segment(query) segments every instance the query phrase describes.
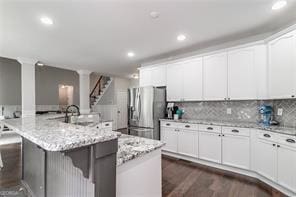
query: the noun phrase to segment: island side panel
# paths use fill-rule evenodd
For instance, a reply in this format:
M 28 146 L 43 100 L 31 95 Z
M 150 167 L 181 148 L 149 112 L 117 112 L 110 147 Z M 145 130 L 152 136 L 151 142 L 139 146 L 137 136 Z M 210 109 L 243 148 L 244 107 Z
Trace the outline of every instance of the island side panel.
M 22 172 L 23 176 L 22 178 L 29 187 L 29 192 L 34 194 L 35 196 L 40 197 L 46 197 L 46 151 L 42 150 L 43 149 L 38 148 L 38 146 L 23 138 L 23 152 L 22 150 L 23 156 L 23 167 Z
M 78 168 L 73 165 L 73 161 L 71 158 L 60 152 L 48 152 L 48 156 L 47 162 L 48 160 L 47 171 L 47 197 L 67 197 L 65 196 L 74 197 L 95 197 L 94 191 L 95 186 L 92 182 L 92 180 L 85 177 L 82 170 Z M 84 151 L 80 152 L 84 154 Z

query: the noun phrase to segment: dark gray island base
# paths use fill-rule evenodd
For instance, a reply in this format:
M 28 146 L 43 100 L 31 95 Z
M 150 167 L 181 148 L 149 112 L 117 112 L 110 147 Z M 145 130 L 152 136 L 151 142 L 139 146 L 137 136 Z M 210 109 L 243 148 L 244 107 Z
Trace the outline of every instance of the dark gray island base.
M 37 145 L 23 138 L 23 172 L 22 176 L 24 181 L 28 186 L 29 192 L 37 197 L 62 196 L 64 197 L 69 196 L 93 196 L 93 191 L 96 197 L 116 197 L 116 155 L 118 144 L 118 140 L 116 139 L 99 143 L 92 145 L 65 151 L 57 152 L 48 151 L 41 148 Z M 93 183 L 94 188 L 84 189 L 79 188 L 82 181 Z M 77 171 L 73 173 L 58 173 L 66 170 L 67 171 Z M 75 187 L 77 184 L 77 188 L 68 188 L 71 187 Z M 69 160 L 68 162 L 63 160 Z M 61 168 L 60 170 L 56 168 Z
M 58 120 L 56 115 L 52 116 L 43 116 L 4 120 L 0 122 L 11 129 L 22 137 L 23 146 L 22 153 L 22 181 L 31 196 L 36 197 L 119 197 L 135 196 L 161 197 L 161 147 L 165 144 L 161 142 L 133 136 L 121 135 L 120 133 L 111 131 L 111 127 L 107 129 L 95 126 L 84 126 L 64 123 Z M 140 182 L 142 187 L 133 187 Z

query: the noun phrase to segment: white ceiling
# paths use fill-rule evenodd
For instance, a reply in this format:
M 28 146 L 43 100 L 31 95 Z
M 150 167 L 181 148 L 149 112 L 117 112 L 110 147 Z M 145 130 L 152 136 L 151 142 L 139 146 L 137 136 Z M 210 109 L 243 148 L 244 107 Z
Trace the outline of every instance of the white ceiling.
M 0 56 L 11 58 L 22 57 L 35 58 L 51 66 L 73 69 L 87 69 L 103 73 L 124 76 L 133 73 L 139 65 L 145 61 L 177 54 L 181 52 L 188 52 L 209 44 L 222 42 L 272 31 L 291 23 L 296 20 L 296 4 L 295 0 L 288 1 L 288 6 L 282 10 L 276 11 L 271 11 L 273 0 L 197 0 L 193 1 L 185 0 L 112 0 L 98 1 L 83 0 L 79 1 L 63 0 L 0 0 Z M 42 25 L 38 19 L 42 16 L 47 16 L 53 19 L 54 24 L 49 27 Z M 179 33 L 185 33 L 189 39 L 181 43 L 175 39 Z M 160 13 L 159 19 L 153 19 L 148 15 L 152 11 L 156 11 Z M 127 51 L 134 51 L 136 56 L 130 59 L 126 56 Z

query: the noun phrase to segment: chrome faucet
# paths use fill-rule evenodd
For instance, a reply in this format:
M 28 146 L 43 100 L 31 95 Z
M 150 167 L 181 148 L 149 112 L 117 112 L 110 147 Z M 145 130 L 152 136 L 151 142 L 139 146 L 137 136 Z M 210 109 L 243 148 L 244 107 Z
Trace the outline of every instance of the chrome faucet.
M 77 115 L 80 116 L 80 110 L 78 106 L 76 105 L 71 105 L 67 107 L 65 111 L 66 115 L 65 116 L 65 122 L 68 123 L 69 123 L 69 117 L 68 113 L 70 113 L 69 109 L 70 111 L 70 108 L 76 108 L 77 112 Z M 73 117 L 73 113 L 72 111 L 72 115 Z

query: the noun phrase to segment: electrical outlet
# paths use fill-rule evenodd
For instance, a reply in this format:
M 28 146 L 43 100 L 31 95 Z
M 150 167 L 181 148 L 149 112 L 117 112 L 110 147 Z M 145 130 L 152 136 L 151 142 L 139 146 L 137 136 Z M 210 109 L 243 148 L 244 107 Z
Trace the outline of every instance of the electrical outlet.
M 232 112 L 231 108 L 227 108 L 227 114 L 232 114 Z
M 282 108 L 278 108 L 277 113 L 278 116 L 282 116 L 283 114 L 283 109 Z

